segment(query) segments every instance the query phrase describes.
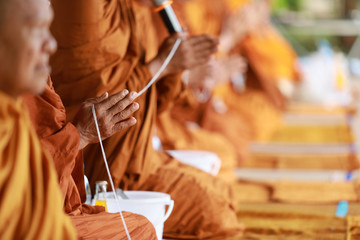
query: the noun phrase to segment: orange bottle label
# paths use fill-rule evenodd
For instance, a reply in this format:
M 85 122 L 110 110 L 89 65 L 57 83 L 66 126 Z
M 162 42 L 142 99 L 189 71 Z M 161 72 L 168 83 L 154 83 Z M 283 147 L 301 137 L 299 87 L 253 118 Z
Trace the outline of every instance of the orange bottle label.
M 96 206 L 101 206 L 105 207 L 105 208 L 106 213 L 108 211 L 107 208 L 106 200 L 96 200 L 95 203 Z

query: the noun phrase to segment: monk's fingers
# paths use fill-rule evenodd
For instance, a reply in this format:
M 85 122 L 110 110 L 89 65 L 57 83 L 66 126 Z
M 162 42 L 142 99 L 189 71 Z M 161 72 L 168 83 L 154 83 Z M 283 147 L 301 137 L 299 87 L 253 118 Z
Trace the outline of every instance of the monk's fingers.
M 113 116 L 112 121 L 112 122 L 117 123 L 126 119 L 127 119 L 134 113 L 139 109 L 139 104 L 137 103 L 133 103 L 130 105 L 124 110 L 120 112 Z
M 106 117 L 99 119 L 98 123 L 103 140 L 109 137 L 120 131 L 130 127 L 136 124 L 137 121 L 136 120 L 134 117 L 130 117 L 124 120 L 114 123 Z
M 217 41 L 217 38 L 215 36 L 208 34 L 201 34 L 203 35 L 190 36 L 192 37 L 188 38 L 188 41 L 192 43 L 195 43 L 203 41 Z
M 193 68 L 192 64 L 193 62 L 197 62 L 199 58 L 201 59 L 205 58 L 209 59 L 214 52 L 214 49 L 206 49 L 196 52 L 194 52 L 191 48 L 183 47 L 177 54 L 181 56 L 180 59 L 179 64 L 186 68 L 185 69 Z
M 184 39 L 186 39 L 188 36 L 188 32 L 184 31 L 182 32 L 178 32 L 171 35 L 171 38 L 175 39 L 175 40 L 179 38 Z
M 115 105 L 120 101 L 123 100 L 127 95 L 128 97 L 129 91 L 126 89 L 112 95 L 104 100 L 98 104 L 97 103 L 96 109 L 99 110 L 105 111 L 111 108 Z
M 192 51 L 196 53 L 199 52 L 209 52 L 214 53 L 218 51 L 218 46 L 217 44 L 207 43 L 208 42 L 194 46 L 192 46 Z
M 108 92 L 103 93 L 101 96 L 100 96 L 96 98 L 95 99 L 96 102 L 100 102 L 108 98 L 109 96 Z
M 192 46 L 195 46 L 200 45 L 205 43 L 214 45 L 218 45 L 219 43 L 219 39 L 211 35 L 199 35 L 201 36 L 196 36 L 192 37 L 187 40 Z
M 114 133 L 124 130 L 136 124 L 137 120 L 133 117 L 130 117 L 130 118 L 123 121 L 119 122 L 118 123 L 114 125 L 113 130 Z
M 191 63 L 193 67 L 198 66 L 200 66 L 206 64 L 210 61 L 211 57 L 212 56 L 206 56 L 208 57 L 204 56 L 206 57 L 201 57 L 195 58 L 193 62 Z
M 191 43 L 191 47 L 195 50 L 202 49 L 214 48 L 217 48 L 219 44 L 218 45 L 218 41 L 214 41 L 207 40 L 203 41 L 196 42 L 192 44 Z
M 218 46 L 217 44 L 213 44 L 208 42 L 204 42 L 201 44 L 199 44 L 191 47 L 191 51 L 195 58 L 196 57 L 201 57 L 213 54 L 217 52 L 218 50 Z
M 165 40 L 164 44 L 167 45 L 167 48 L 171 49 L 174 44 L 175 44 L 176 40 L 180 38 L 180 39 L 184 39 L 184 42 L 188 34 L 184 32 L 180 32 L 182 33 L 175 33 L 173 34 Z
M 209 62 L 211 58 L 210 54 L 209 56 L 195 57 L 193 54 L 192 57 L 187 59 L 187 61 L 184 61 L 182 67 L 182 68 L 186 69 L 190 69 L 196 72 L 197 71 L 201 73 L 202 74 L 204 74 L 204 72 L 207 72 L 207 67 L 203 65 L 207 65 Z
M 108 108 L 108 113 L 112 116 L 114 116 L 120 113 L 126 109 L 136 98 L 137 97 L 137 93 L 135 92 L 131 92 L 130 94 L 126 95 L 126 97 L 117 102 L 109 109 Z
M 90 98 L 86 100 L 85 100 L 84 104 L 86 105 L 90 105 L 99 103 L 106 99 L 106 97 L 107 99 L 109 95 L 108 92 L 103 93 L 101 96 L 94 98 Z
M 197 58 L 201 58 L 208 57 L 214 54 L 217 50 L 216 48 L 214 49 L 204 49 L 200 51 L 193 52 L 194 57 Z

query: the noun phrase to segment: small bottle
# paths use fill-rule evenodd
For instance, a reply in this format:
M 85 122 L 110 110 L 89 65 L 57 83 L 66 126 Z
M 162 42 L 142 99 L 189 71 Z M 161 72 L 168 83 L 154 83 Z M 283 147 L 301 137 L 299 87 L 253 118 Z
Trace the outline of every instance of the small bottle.
M 105 211 L 107 211 L 106 197 L 107 187 L 107 181 L 97 181 L 96 184 L 96 189 L 95 198 L 95 205 L 97 206 L 101 206 L 105 207 Z

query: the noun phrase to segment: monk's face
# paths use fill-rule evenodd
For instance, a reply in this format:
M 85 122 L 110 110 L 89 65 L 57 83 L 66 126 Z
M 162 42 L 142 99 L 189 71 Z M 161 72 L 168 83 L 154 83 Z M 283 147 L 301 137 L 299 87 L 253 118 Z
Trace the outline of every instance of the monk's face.
M 39 94 L 43 91 L 46 85 L 48 77 L 50 73 L 49 58 L 56 50 L 56 42 L 49 30 L 50 25 L 53 17 L 53 12 L 47 0 L 1 0 L 6 2 L 5 9 L 5 15 L 0 27 L 0 89 L 5 92 L 14 97 L 18 96 L 25 93 Z

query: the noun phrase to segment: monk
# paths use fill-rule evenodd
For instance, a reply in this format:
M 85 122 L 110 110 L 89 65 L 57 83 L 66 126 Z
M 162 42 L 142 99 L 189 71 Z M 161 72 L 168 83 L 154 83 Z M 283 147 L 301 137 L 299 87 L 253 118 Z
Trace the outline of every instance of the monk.
M 235 179 L 234 172 L 235 168 L 238 163 L 248 158 L 247 147 L 249 141 L 252 135 L 251 129 L 241 114 L 223 108 L 223 104 L 216 104 L 220 101 L 212 97 L 212 89 L 215 81 L 213 79 L 215 75 L 223 82 L 228 82 L 233 71 L 244 72 L 246 69 L 246 65 L 241 57 L 229 57 L 221 52 L 208 63 L 192 69 L 183 75 L 183 80 L 187 83 L 187 88 L 182 92 L 181 96 L 175 103 L 173 108 L 161 114 L 158 118 L 157 134 L 160 138 L 165 149 L 198 149 L 216 152 L 222 160 L 222 165 L 219 176 L 227 181 L 231 181 Z M 210 0 L 183 1 L 179 0 L 174 2 L 173 7 L 181 23 L 189 32 L 189 34 L 203 34 L 203 33 L 220 36 L 222 30 L 223 20 L 227 14 L 227 6 L 224 1 Z M 194 124 L 188 125 L 187 122 L 195 122 L 198 126 L 194 128 Z M 222 64 L 223 68 L 217 67 Z M 154 16 L 155 22 L 158 19 Z M 164 34 L 158 34 L 159 37 Z
M 94 99 L 89 99 L 83 103 L 82 107 L 77 115 L 76 121 L 73 123 L 66 122 L 66 116 L 65 109 L 60 98 L 53 89 L 51 80 L 50 78 L 44 92 L 39 96 L 28 95 L 23 97 L 30 111 L 30 117 L 43 146 L 51 153 L 58 175 L 58 179 L 63 195 L 63 203 L 65 212 L 71 217 L 80 238 L 113 239 L 126 239 L 126 234 L 119 214 L 112 214 L 106 213 L 103 207 L 95 206 L 95 207 L 84 204 L 86 199 L 82 153 L 82 149 L 90 143 L 98 141 L 90 107 L 95 104 L 97 110 L 99 123 L 104 138 L 135 124 L 136 120 L 129 116 L 138 109 L 137 103 L 132 103 L 132 99 L 128 90 L 124 90 L 109 97 L 106 93 L 99 97 Z M 136 239 L 156 239 L 154 228 L 146 218 L 135 214 L 124 213 L 125 221 L 130 232 L 130 236 Z M 113 121 L 105 121 L 110 118 Z
M 84 204 L 85 200 L 83 161 L 81 150 L 90 143 L 98 142 L 98 138 L 91 110 L 91 107 L 94 103 L 103 139 L 117 132 L 125 129 L 135 124 L 137 120 L 130 115 L 140 107 L 137 103 L 133 103 L 134 98 L 132 98 L 128 90 L 123 90 L 111 96 L 106 93 L 97 98 L 86 100 L 79 111 L 74 123 L 66 122 L 66 114 L 65 109 L 60 98 L 53 89 L 51 80 L 50 78 L 44 92 L 39 96 L 28 94 L 23 98 L 30 111 L 30 117 L 43 146 L 49 151 L 53 158 L 58 176 L 58 180 L 62 193 L 62 202 L 66 213 L 70 215 L 77 231 L 78 237 L 82 239 L 123 239 L 127 237 L 119 214 L 113 214 L 105 213 L 103 207 L 94 207 Z M 124 213 L 124 217 L 131 236 L 136 239 L 156 239 L 156 235 L 153 227 L 145 217 L 134 214 Z
M 220 52 L 217 56 L 217 62 L 209 67 L 198 68 L 188 74 L 189 82 L 199 83 L 199 76 L 203 76 L 205 82 L 212 78 L 213 84 L 208 88 L 209 84 L 189 84 L 192 91 L 188 91 L 184 98 L 177 102 L 171 112 L 172 119 L 186 121 L 194 121 L 203 128 L 211 131 L 218 132 L 230 140 L 237 150 L 238 164 L 241 165 L 249 159 L 248 146 L 250 142 L 255 140 L 262 141 L 268 139 L 281 123 L 281 114 L 286 102 L 284 89 L 283 85 L 289 85 L 288 82 L 296 81 L 298 77 L 295 67 L 296 56 L 291 48 L 271 27 L 266 14 L 268 10 L 263 2 L 256 3 L 246 0 L 215 1 L 211 4 L 205 4 L 205 0 L 194 0 L 179 4 L 175 11 L 184 18 L 183 21 L 189 31 L 194 34 L 207 33 L 217 34 L 220 38 Z M 247 72 L 237 61 L 239 55 L 245 55 L 249 66 Z M 274 59 L 279 55 L 273 54 L 272 49 L 276 49 L 282 57 Z M 238 76 L 242 75 L 245 80 L 239 83 Z M 225 66 L 232 66 L 233 58 L 236 64 L 230 68 Z M 224 59 L 229 63 L 223 64 Z M 222 124 L 225 120 L 226 124 Z
M 157 116 L 156 135 L 161 141 L 161 148 L 165 150 L 202 150 L 216 153 L 221 160 L 221 167 L 217 177 L 221 178 L 223 181 L 230 182 L 235 181 L 236 151 L 233 145 L 224 137 L 217 133 L 213 132 L 194 126 L 187 126 L 187 124 L 171 117 L 169 109 L 167 109 Z M 146 51 L 146 60 L 149 61 L 157 55 L 158 51 L 158 47 L 169 35 L 169 34 L 159 14 L 153 11 L 152 7 L 152 2 L 148 0 L 138 0 L 134 2 L 135 16 L 139 22 L 153 22 L 147 29 L 147 35 L 148 37 L 144 44 Z M 185 88 L 182 90 L 186 92 L 188 87 L 183 84 Z M 176 1 L 173 6 L 176 8 Z
M 44 89 L 49 71 L 48 58 L 56 50 L 56 43 L 48 29 L 53 14 L 46 0 L 37 1 L 33 0 L 0 0 L 0 7 L 0 152 L 0 239 L 76 239 L 76 234 L 70 219 L 64 213 L 62 209 L 61 194 L 57 181 L 53 164 L 50 157 L 41 146 L 35 132 L 32 127 L 26 108 L 21 99 L 21 95 L 25 93 L 40 94 Z
M 227 185 L 206 173 L 182 164 L 164 153 L 155 151 L 151 145 L 158 110 L 163 110 L 181 92 L 182 84 L 178 73 L 190 66 L 205 63 L 216 49 L 217 41 L 207 35 L 191 37 L 183 41 L 178 51 L 158 82 L 143 95 L 137 98 L 140 108 L 134 115 L 138 123 L 126 132 L 117 133 L 104 141 L 105 149 L 115 184 L 126 189 L 159 191 L 169 193 L 176 203 L 172 214 L 165 224 L 164 236 L 179 239 L 186 239 L 222 238 L 241 234 L 243 228 L 236 216 L 232 199 L 232 193 Z M 60 1 L 54 0 L 55 19 L 52 29 L 59 43 L 59 50 L 52 60 L 54 71 L 52 75 L 55 88 L 61 97 L 68 112 L 68 118 L 72 120 L 84 99 L 97 96 L 107 91 L 111 94 L 125 88 L 138 92 L 147 84 L 168 54 L 178 36 L 169 37 L 161 47 L 158 55 L 147 64 L 144 60 L 143 35 L 148 26 L 142 26 L 136 21 L 132 0 L 116 0 L 104 1 L 94 0 Z M 101 160 L 101 153 L 97 145 L 90 145 L 84 150 L 86 174 L 92 184 L 97 180 L 106 179 L 106 173 Z
M 238 40 L 232 44 L 231 54 L 237 53 L 245 56 L 248 62 L 249 68 L 245 76 L 246 80 L 245 90 L 241 91 L 237 90 L 233 85 L 225 85 L 214 90 L 214 95 L 222 99 L 227 104 L 228 108 L 241 114 L 246 118 L 250 125 L 254 130 L 254 140 L 261 141 L 266 141 L 281 124 L 281 115 L 286 106 L 289 97 L 291 97 L 291 91 L 293 84 L 297 82 L 300 77 L 296 68 L 296 54 L 289 44 L 278 34 L 272 26 L 269 20 L 269 16 L 270 8 L 267 1 L 251 1 L 244 5 L 244 1 L 234 0 L 230 0 L 235 10 L 235 14 L 244 15 L 246 12 L 252 12 L 257 18 L 249 20 L 249 26 L 245 34 L 232 38 Z M 239 18 L 233 18 L 228 24 L 228 28 L 233 29 L 238 25 Z M 237 2 L 237 9 L 234 2 Z M 262 119 L 267 119 L 266 123 Z M 245 19 L 243 15 L 241 19 Z

